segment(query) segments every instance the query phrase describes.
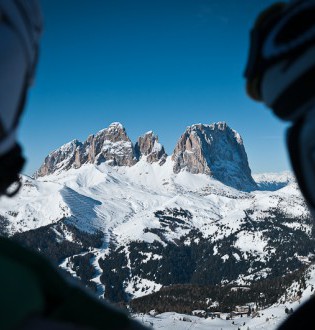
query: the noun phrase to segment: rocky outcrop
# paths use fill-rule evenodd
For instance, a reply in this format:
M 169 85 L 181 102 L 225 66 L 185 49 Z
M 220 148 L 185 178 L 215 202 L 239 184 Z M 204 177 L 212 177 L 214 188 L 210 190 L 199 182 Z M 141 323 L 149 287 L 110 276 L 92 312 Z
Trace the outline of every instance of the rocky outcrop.
M 114 122 L 107 128 L 100 131 L 94 135 L 90 135 L 84 143 L 74 140 L 66 144 L 49 154 L 40 168 L 34 175 L 36 178 L 72 168 L 79 168 L 86 163 L 97 164 L 106 163 L 112 166 L 132 166 L 136 164 L 138 160 L 144 156 L 149 163 L 159 162 L 160 165 L 164 164 L 167 156 L 163 147 L 158 141 L 158 137 L 151 131 L 138 138 L 139 139 L 134 147 L 124 128 L 120 123 Z
M 89 159 L 93 160 L 98 164 L 106 161 L 109 165 L 118 166 L 130 166 L 134 165 L 137 161 L 135 156 L 133 144 L 127 135 L 125 130 L 123 126 L 119 123 L 113 123 L 108 128 L 103 130 L 96 134 L 89 147 L 88 146 L 89 151 L 88 155 Z
M 210 175 L 225 184 L 241 190 L 251 190 L 256 188 L 256 184 L 251 175 L 247 157 L 241 136 L 235 131 L 230 128 L 223 122 L 210 125 L 206 125 L 198 124 L 188 127 L 177 143 L 172 158 L 174 162 L 173 172 L 178 174 L 181 170 L 185 170 L 191 173 L 196 174 L 200 173 Z
M 167 156 L 163 146 L 158 142 L 158 136 L 157 136 L 151 131 L 150 131 L 138 138 L 138 140 L 135 146 L 135 151 L 138 159 L 139 159 L 143 156 L 145 156 L 147 161 L 150 163 L 159 162 L 160 165 L 164 164 L 165 161 Z
M 124 127 L 119 123 L 112 123 L 109 127 L 99 132 L 95 135 L 90 135 L 84 143 L 82 143 L 77 140 L 71 141 L 60 148 L 54 151 L 46 157 L 44 162 L 37 172 L 35 173 L 35 177 L 48 175 L 63 170 L 67 170 L 71 168 L 78 168 L 87 163 L 98 164 L 105 162 L 110 165 L 115 166 L 133 166 L 137 161 L 135 154 L 133 145 L 126 133 Z
M 73 140 L 65 145 L 49 154 L 45 159 L 42 165 L 36 173 L 36 176 L 44 176 L 52 173 L 61 169 L 67 170 L 73 166 L 71 165 L 77 166 L 78 162 L 78 155 L 82 147 L 82 143 L 77 140 Z
M 242 139 L 238 133 L 230 128 L 225 123 L 221 122 L 210 125 L 199 124 L 188 127 L 177 143 L 172 158 L 174 162 L 173 170 L 175 174 L 183 170 L 196 174 L 200 173 L 210 175 L 225 184 L 241 190 L 250 190 L 258 188 L 252 177 Z M 151 131 L 138 138 L 134 147 L 123 126 L 119 123 L 113 123 L 109 127 L 89 136 L 86 141 L 82 143 L 77 140 L 73 140 L 48 155 L 39 170 L 35 173 L 35 177 L 47 175 L 72 168 L 79 168 L 86 163 L 97 164 L 105 163 L 112 166 L 134 166 L 141 158 L 150 163 L 164 164 L 167 157 L 164 147 L 159 143 L 158 137 Z

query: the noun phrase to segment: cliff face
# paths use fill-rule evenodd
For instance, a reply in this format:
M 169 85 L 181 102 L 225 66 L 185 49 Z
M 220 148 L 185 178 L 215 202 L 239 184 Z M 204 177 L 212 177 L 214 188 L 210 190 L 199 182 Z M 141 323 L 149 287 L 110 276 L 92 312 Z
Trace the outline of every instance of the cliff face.
M 241 190 L 251 190 L 256 188 L 256 184 L 252 178 L 243 142 L 239 134 L 224 123 L 220 122 L 212 125 L 197 124 L 188 127 L 177 143 L 172 158 L 174 163 L 173 170 L 175 174 L 183 170 L 196 174 L 200 173 L 210 175 L 225 184 Z M 120 123 L 114 123 L 94 135 L 90 135 L 84 143 L 74 140 L 66 144 L 49 154 L 34 176 L 43 176 L 72 168 L 78 168 L 87 163 L 98 164 L 105 163 L 112 166 L 133 166 L 142 158 L 151 163 L 157 162 L 162 166 L 165 162 L 167 156 L 164 147 L 160 144 L 156 135 L 151 131 L 138 138 L 137 143 L 133 145 L 124 128 Z
M 39 169 L 35 174 L 36 177 L 48 175 L 56 172 L 73 168 L 78 168 L 87 163 L 98 164 L 105 162 L 109 165 L 114 166 L 134 166 L 142 156 L 146 156 L 148 163 L 159 162 L 162 164 L 165 162 L 166 154 L 163 146 L 158 142 L 158 138 L 153 132 L 149 132 L 139 138 L 135 146 L 132 143 L 126 132 L 125 128 L 119 123 L 112 123 L 109 127 L 100 131 L 94 135 L 90 135 L 85 142 L 82 143 L 77 140 L 71 141 L 48 155 Z
M 158 141 L 158 137 L 151 131 L 150 131 L 143 135 L 144 136 L 139 137 L 135 147 L 136 154 L 138 158 L 141 158 L 141 156 L 146 156 L 147 161 L 150 163 L 159 162 L 160 165 L 164 164 L 165 161 L 167 156 L 165 152 L 164 148 Z
M 226 125 L 226 123 L 221 122 L 211 125 L 205 125 L 199 124 L 188 127 L 177 143 L 172 158 L 174 162 L 173 173 L 179 173 L 182 169 L 194 174 L 202 173 L 210 175 L 225 184 L 241 190 L 250 190 L 256 188 L 256 184 L 251 176 L 251 172 L 242 139 L 238 133 Z
M 35 174 L 35 176 L 44 176 L 52 173 L 59 170 L 67 170 L 71 168 L 72 164 L 76 164 L 77 160 L 76 161 L 78 150 L 82 149 L 82 143 L 77 140 L 73 140 L 65 145 L 49 154 L 45 159 L 43 164 Z
M 48 155 L 44 162 L 35 175 L 38 176 L 44 176 L 62 170 L 67 170 L 71 168 L 78 168 L 87 163 L 98 164 L 106 161 L 109 165 L 118 166 L 133 166 L 137 161 L 135 154 L 133 145 L 126 133 L 124 127 L 119 123 L 113 123 L 107 128 L 99 132 L 95 135 L 90 135 L 84 143 L 82 143 L 76 140 L 66 144 Z
M 106 162 L 111 165 L 116 166 L 130 166 L 134 165 L 137 161 L 135 156 L 133 144 L 127 135 L 125 130 L 123 126 L 119 123 L 113 123 L 108 128 L 101 131 L 95 135 L 94 139 L 92 139 L 91 143 L 87 148 L 89 151 L 89 156 L 90 162 L 99 164 L 103 162 Z

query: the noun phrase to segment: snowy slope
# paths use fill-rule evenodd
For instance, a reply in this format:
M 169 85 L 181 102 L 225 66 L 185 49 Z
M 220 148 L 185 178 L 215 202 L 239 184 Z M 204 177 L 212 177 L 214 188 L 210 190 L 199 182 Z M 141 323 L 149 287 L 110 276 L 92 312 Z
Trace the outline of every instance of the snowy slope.
M 230 315 L 227 313 L 221 313 L 220 318 L 206 318 L 206 319 L 194 316 L 170 312 L 159 314 L 153 312 L 149 314 L 135 314 L 133 317 L 145 325 L 157 329 L 178 329 L 215 330 L 219 329 L 226 330 L 238 329 L 245 330 L 263 330 L 261 329 L 275 330 L 288 316 L 286 309 L 295 311 L 299 308 L 314 295 L 315 281 L 315 266 L 311 265 L 307 270 L 306 275 L 305 287 L 301 288 L 298 282 L 294 282 L 288 290 L 286 294 L 287 298 L 281 297 L 277 303 L 270 307 L 265 309 L 261 309 L 256 315 L 246 316 L 248 315 L 236 316 L 231 320 L 225 320 Z M 301 296 L 296 295 L 300 289 L 302 293 Z
M 172 157 L 167 158 L 163 167 L 157 163 L 149 164 L 144 157 L 134 166 L 113 167 L 105 164 L 98 165 L 87 164 L 78 169 L 72 169 L 40 178 L 36 180 L 24 177 L 24 186 L 21 192 L 13 199 L 2 198 L 0 215 L 9 220 L 9 224 L 6 229 L 11 235 L 17 232 L 22 232 L 54 223 L 63 218 L 80 230 L 90 233 L 101 231 L 108 237 L 110 242 L 123 246 L 128 250 L 128 244 L 137 241 L 150 243 L 159 242 L 163 245 L 185 238 L 185 245 L 191 244 L 190 232 L 197 229 L 202 235 L 203 239 L 209 239 L 212 243 L 219 242 L 225 237 L 235 235 L 234 246 L 240 258 L 247 258 L 247 254 L 264 261 L 273 255 L 268 246 L 269 242 L 263 231 L 256 231 L 246 228 L 253 223 L 257 227 L 264 225 L 266 215 L 271 215 L 277 209 L 293 219 L 283 224 L 289 231 L 300 230 L 310 236 L 311 224 L 298 220 L 308 216 L 307 209 L 294 180 L 288 179 L 289 175 L 280 174 L 279 178 L 275 174 L 259 176 L 258 184 L 272 182 L 272 191 L 263 189 L 246 193 L 227 186 L 205 174 L 194 174 L 184 171 L 174 174 Z M 184 217 L 179 214 L 175 223 L 168 222 L 156 216 L 160 212 L 165 213 L 162 217 L 172 216 L 175 209 L 182 209 L 188 212 Z M 220 246 L 213 245 L 213 255 L 220 255 Z M 234 256 L 223 254 L 222 261 Z M 276 184 L 282 188 L 274 191 Z M 185 218 L 189 213 L 189 219 Z M 251 278 L 248 272 L 247 278 Z
M 295 265 L 308 264 L 312 258 L 312 245 L 308 248 L 299 248 L 300 242 L 311 242 L 312 225 L 308 218 L 308 212 L 295 181 L 289 173 L 254 175 L 259 190 L 248 192 L 243 192 L 227 186 L 205 174 L 194 174 L 184 171 L 174 174 L 172 157 L 167 157 L 163 166 L 147 162 L 145 155 L 133 166 L 114 167 L 104 163 L 100 165 L 86 164 L 77 169 L 71 169 L 36 179 L 23 177 L 24 187 L 14 199 L 1 198 L 0 205 L 3 232 L 12 235 L 16 233 L 39 229 L 61 222 L 79 229 L 82 233 L 92 234 L 104 233 L 102 246 L 92 244 L 89 249 L 82 249 L 60 262 L 63 268 L 80 277 L 72 257 L 87 258 L 94 269 L 89 281 L 96 283 L 96 293 L 103 295 L 106 286 L 108 294 L 117 295 L 116 284 L 120 281 L 128 298 L 136 298 L 157 291 L 167 283 L 176 283 L 179 278 L 171 274 L 166 279 L 163 273 L 168 266 L 169 259 L 166 253 L 187 247 L 197 249 L 200 243 L 208 246 L 206 257 L 200 264 L 206 270 L 196 267 L 195 274 L 209 273 L 212 277 L 216 275 L 210 267 L 214 262 L 223 269 L 239 269 L 233 274 L 227 274 L 221 278 L 222 283 L 232 282 L 239 285 L 273 275 L 275 270 L 285 273 L 288 267 L 293 270 Z M 230 329 L 225 320 L 197 320 L 194 326 L 197 330 L 209 326 Z M 185 328 L 187 322 L 173 320 L 173 316 L 167 314 L 153 320 L 156 325 L 167 328 L 171 321 Z M 281 305 L 279 317 L 273 318 L 269 317 L 268 326 L 272 327 L 281 319 L 284 309 Z M 260 330 L 260 324 L 267 324 L 262 319 L 258 321 L 243 320 Z M 287 255 L 283 258 L 280 246 L 286 246 Z M 294 241 L 295 232 L 299 234 L 300 240 Z M 144 269 L 154 269 L 153 275 Z M 276 310 L 271 310 L 270 314 L 278 315 Z M 68 235 L 71 243 L 75 236 Z M 277 257 L 285 259 L 283 264 Z
M 286 171 L 279 173 L 268 173 L 254 174 L 253 177 L 256 182 L 258 185 L 259 189 L 264 190 L 277 190 L 286 186 L 290 183 L 291 183 L 295 182 L 295 178 L 292 172 Z
M 14 198 L 1 197 L 0 201 L 1 209 L 0 214 L 4 217 L 9 220 L 7 231 L 11 234 L 17 232 L 31 230 L 54 223 L 62 218 L 70 215 L 70 211 L 69 207 L 63 198 L 60 192 L 63 186 L 57 182 L 43 180 L 42 182 L 23 175 L 22 180 L 23 185 L 21 190 L 18 195 Z
M 188 127 L 178 142 L 172 156 L 167 156 L 156 135 L 151 132 L 146 133 L 133 145 L 122 125 L 114 122 L 108 128 L 88 137 L 84 143 L 75 140 L 50 153 L 36 174 L 36 179 L 22 176 L 23 188 L 13 199 L 0 198 L 0 234 L 10 236 L 43 253 L 95 291 L 98 296 L 117 302 L 125 301 L 135 310 L 142 311 L 141 301 L 156 304 L 156 296 L 166 292 L 167 300 L 172 299 L 168 294 L 176 285 L 184 287 L 184 297 L 176 296 L 174 300 L 186 299 L 186 309 L 190 314 L 193 303 L 187 301 L 185 285 L 206 288 L 213 294 L 214 287 L 247 286 L 252 290 L 251 297 L 258 298 L 270 291 L 262 306 L 270 306 L 253 317 L 236 318 L 233 323 L 223 314 L 221 319 L 204 319 L 175 313 L 168 307 L 162 310 L 170 311 L 157 316 L 139 315 L 135 317 L 154 328 L 195 329 L 274 329 L 285 316 L 285 307 L 296 309 L 300 301 L 310 296 L 315 285 L 313 223 L 293 176 L 290 172 L 251 175 L 241 136 L 223 123 L 208 125 L 195 125 Z M 233 307 L 207 296 L 203 304 L 205 309 Z M 279 278 L 285 285 L 273 290 L 264 284 Z M 258 283 L 259 291 L 257 297 L 254 285 Z M 301 288 L 300 274 L 305 280 Z
M 273 182 L 284 187 L 275 191 L 255 191 L 247 193 L 228 187 L 208 176 L 203 174 L 193 174 L 183 171 L 177 174 L 172 173 L 173 163 L 169 156 L 164 166 L 160 166 L 156 163 L 150 164 L 143 159 L 131 167 L 112 167 L 105 164 L 97 165 L 87 164 L 78 169 L 71 169 L 55 175 L 51 175 L 35 180 L 28 177 L 23 178 L 24 184 L 23 189 L 14 199 L 2 198 L 0 202 L 1 206 L 1 215 L 9 219 L 12 224 L 11 233 L 33 229 L 52 223 L 62 218 L 72 215 L 76 218 L 81 220 L 80 228 L 89 231 L 89 226 L 105 231 L 113 231 L 113 235 L 123 242 L 130 240 L 139 239 L 150 242 L 154 238 L 141 232 L 140 227 L 154 227 L 160 225 L 148 218 L 153 212 L 167 208 L 184 207 L 194 214 L 189 226 L 200 228 L 205 236 L 213 235 L 217 228 L 217 223 L 231 225 L 231 230 L 237 229 L 246 209 L 254 209 L 255 215 L 259 220 L 259 215 L 272 207 L 280 207 L 288 214 L 297 217 L 307 214 L 306 207 L 295 182 L 291 180 L 283 181 L 283 173 L 278 177 L 274 174 L 266 180 L 266 176 L 256 182 Z M 169 238 L 181 236 L 183 232 L 171 232 Z M 132 230 L 135 223 L 137 228 Z

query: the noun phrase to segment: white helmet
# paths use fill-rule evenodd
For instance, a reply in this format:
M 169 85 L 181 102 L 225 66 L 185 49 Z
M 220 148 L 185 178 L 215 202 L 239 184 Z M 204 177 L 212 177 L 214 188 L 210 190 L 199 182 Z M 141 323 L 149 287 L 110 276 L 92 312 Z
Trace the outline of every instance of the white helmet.
M 24 160 L 21 154 L 21 150 L 16 141 L 16 132 L 20 116 L 24 108 L 27 91 L 33 79 L 38 56 L 39 41 L 42 30 L 42 18 L 38 0 L 0 0 L 0 78 L 0 194 L 13 194 L 7 192 L 7 189 L 13 182 L 18 181 L 18 174 L 22 168 Z

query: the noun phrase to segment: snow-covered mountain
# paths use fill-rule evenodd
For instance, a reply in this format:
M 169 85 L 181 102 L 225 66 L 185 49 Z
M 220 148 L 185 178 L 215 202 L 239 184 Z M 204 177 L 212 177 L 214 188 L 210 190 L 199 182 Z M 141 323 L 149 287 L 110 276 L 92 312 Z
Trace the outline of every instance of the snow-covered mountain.
M 214 286 L 219 285 L 249 286 L 262 281 L 273 281 L 279 277 L 284 278 L 283 284 L 276 293 L 268 294 L 268 304 L 279 298 L 285 289 L 291 285 L 295 273 L 313 262 L 314 254 L 313 223 L 294 179 L 290 173 L 256 175 L 252 177 L 243 143 L 239 134 L 223 123 L 208 125 L 195 125 L 188 127 L 176 145 L 173 155 L 167 156 L 163 147 L 152 132 L 146 133 L 133 145 L 121 124 L 115 123 L 81 143 L 75 140 L 50 153 L 36 174 L 36 178 L 23 177 L 23 188 L 14 199 L 3 197 L 0 201 L 0 228 L 1 232 L 37 249 L 49 256 L 65 269 L 91 287 L 100 295 L 114 301 L 127 300 L 144 297 L 170 285 Z M 268 287 L 264 284 L 260 284 L 260 293 Z M 137 306 L 141 309 L 141 301 Z
M 130 166 L 136 164 L 136 158 L 133 145 L 126 133 L 124 127 L 119 123 L 112 123 L 109 127 L 100 131 L 95 135 L 90 135 L 84 143 L 74 140 L 62 146 L 48 155 L 39 170 L 35 173 L 35 177 L 40 177 L 72 168 L 79 168 L 84 164 L 90 163 L 94 164 L 98 164 L 105 162 L 114 166 Z
M 245 150 L 241 136 L 223 122 L 210 125 L 199 124 L 188 127 L 177 143 L 172 156 L 174 174 L 184 170 L 194 174 L 207 174 L 227 185 L 242 190 L 248 191 L 257 188 L 251 174 Z M 78 168 L 87 163 L 98 165 L 104 163 L 113 166 L 133 166 L 144 156 L 149 163 L 159 162 L 163 166 L 167 156 L 163 146 L 158 142 L 158 138 L 151 130 L 139 138 L 135 145 L 130 141 L 125 129 L 121 124 L 116 122 L 94 135 L 90 135 L 85 142 L 81 143 L 77 140 L 71 141 L 48 155 L 39 170 L 35 173 L 35 177 L 41 177 L 73 168 Z
M 172 158 L 174 162 L 174 173 L 178 173 L 183 169 L 195 174 L 207 174 L 227 185 L 242 190 L 252 190 L 257 187 L 253 179 L 252 179 L 247 157 L 241 136 L 229 127 L 223 122 L 210 125 L 205 125 L 199 124 L 188 127 L 177 143 Z

